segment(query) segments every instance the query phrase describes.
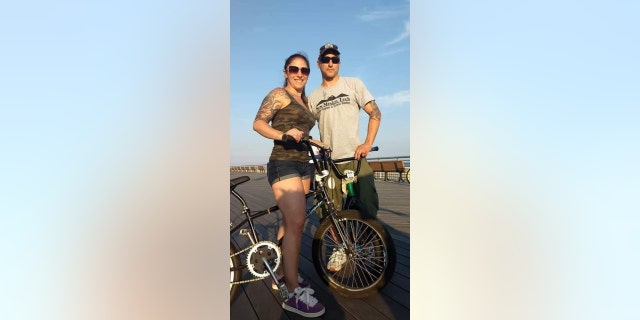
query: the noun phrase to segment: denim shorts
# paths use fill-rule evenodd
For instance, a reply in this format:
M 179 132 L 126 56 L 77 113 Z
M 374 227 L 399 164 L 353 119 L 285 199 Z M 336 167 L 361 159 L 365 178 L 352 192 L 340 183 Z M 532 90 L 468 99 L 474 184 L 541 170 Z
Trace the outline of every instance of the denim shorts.
M 276 182 L 287 179 L 295 177 L 299 177 L 303 179 L 307 179 L 312 177 L 314 171 L 313 164 L 308 162 L 291 161 L 283 160 L 272 160 L 267 163 L 267 172 L 268 182 L 272 185 Z

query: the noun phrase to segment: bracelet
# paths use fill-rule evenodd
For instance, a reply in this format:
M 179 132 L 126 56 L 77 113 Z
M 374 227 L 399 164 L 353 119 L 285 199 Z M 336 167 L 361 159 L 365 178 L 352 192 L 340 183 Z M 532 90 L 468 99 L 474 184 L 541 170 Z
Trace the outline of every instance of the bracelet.
M 283 133 L 281 136 L 281 140 L 280 138 L 281 141 L 285 141 L 286 137 L 286 133 Z

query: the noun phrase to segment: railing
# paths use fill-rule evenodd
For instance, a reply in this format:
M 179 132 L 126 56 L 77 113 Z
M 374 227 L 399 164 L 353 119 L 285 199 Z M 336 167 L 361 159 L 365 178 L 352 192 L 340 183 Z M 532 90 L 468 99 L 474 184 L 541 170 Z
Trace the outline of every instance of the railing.
M 398 157 L 389 157 L 367 158 L 368 161 L 377 161 L 394 160 L 403 161 L 405 167 L 403 172 L 374 172 L 375 179 L 380 180 L 407 181 L 407 174 L 410 169 L 410 156 L 400 156 Z M 250 165 L 230 166 L 230 171 L 240 173 L 266 173 L 266 164 L 262 164 L 260 165 Z
M 266 173 L 266 164 L 264 165 L 253 165 L 235 166 L 231 166 L 230 169 L 231 172 L 252 173 Z
M 399 181 L 408 182 L 407 175 L 410 169 L 410 156 L 400 156 L 396 157 L 367 157 L 368 162 L 383 161 L 402 161 L 404 164 L 404 169 L 402 172 L 390 171 L 374 171 L 374 178 L 377 180 L 395 181 Z

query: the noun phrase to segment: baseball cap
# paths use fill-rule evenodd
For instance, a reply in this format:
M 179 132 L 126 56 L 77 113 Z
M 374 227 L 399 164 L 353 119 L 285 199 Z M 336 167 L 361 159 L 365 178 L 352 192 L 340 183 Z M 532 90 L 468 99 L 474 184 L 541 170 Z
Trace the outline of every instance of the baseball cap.
M 340 55 L 340 52 L 338 50 L 338 46 L 334 44 L 330 43 L 326 43 L 320 48 L 319 53 L 319 57 L 321 57 L 329 51 L 335 51 L 336 55 Z

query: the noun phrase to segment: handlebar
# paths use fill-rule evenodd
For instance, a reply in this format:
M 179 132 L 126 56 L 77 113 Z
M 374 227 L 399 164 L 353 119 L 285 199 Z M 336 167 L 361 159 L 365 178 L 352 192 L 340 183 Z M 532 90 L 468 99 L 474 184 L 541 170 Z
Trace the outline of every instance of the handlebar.
M 312 160 L 316 168 L 320 170 L 324 168 L 332 167 L 331 168 L 338 178 L 344 179 L 348 176 L 345 175 L 337 168 L 336 163 L 338 163 L 356 160 L 355 157 L 351 157 L 336 159 L 331 159 L 331 149 L 318 144 L 311 141 L 311 137 L 303 138 L 299 141 L 306 146 L 308 150 L 311 155 Z M 319 149 L 318 155 L 321 155 L 321 159 L 323 162 L 323 166 L 320 165 L 313 150 L 312 146 L 313 146 Z M 365 157 L 361 157 L 357 162 L 356 169 L 354 173 L 357 176 L 360 170 L 361 160 Z M 286 135 L 285 140 L 286 141 L 294 139 L 293 137 Z M 371 151 L 377 151 L 380 149 L 376 146 L 371 148 Z
M 334 159 L 333 161 L 337 163 L 343 162 L 356 160 L 355 157 L 345 157 L 347 158 Z M 371 148 L 370 151 L 377 151 L 380 149 L 376 146 L 375 146 Z

